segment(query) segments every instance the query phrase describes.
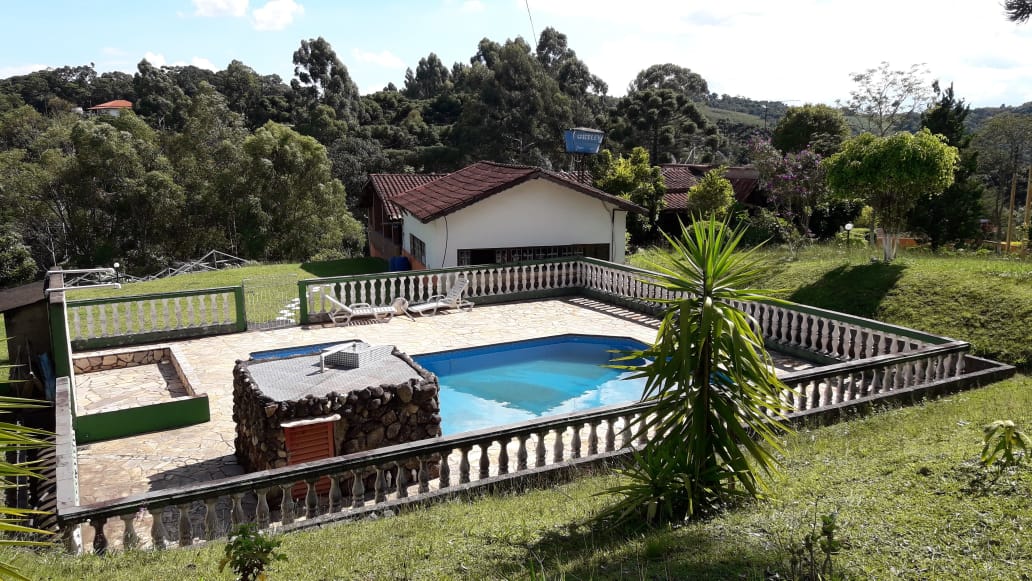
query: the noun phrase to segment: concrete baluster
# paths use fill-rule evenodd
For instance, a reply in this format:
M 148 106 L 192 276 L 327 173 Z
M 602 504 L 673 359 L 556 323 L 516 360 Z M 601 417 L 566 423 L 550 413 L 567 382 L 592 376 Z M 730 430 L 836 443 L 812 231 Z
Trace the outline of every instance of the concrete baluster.
M 294 515 L 295 504 L 292 495 L 292 484 L 282 484 L 280 487 L 282 492 L 281 501 L 281 524 L 291 524 L 295 519 L 295 513 Z
M 555 436 L 555 440 L 553 448 L 553 463 L 559 463 L 563 461 L 565 453 L 564 450 L 564 444 L 563 440 L 566 430 L 565 428 L 561 429 L 554 429 Z
M 244 493 L 240 492 L 230 493 L 231 501 L 231 511 L 230 516 L 232 525 L 238 525 L 246 522 L 246 516 L 242 504 L 242 500 Z
M 378 466 L 375 468 L 374 497 L 374 503 L 383 503 L 386 499 L 386 490 L 387 486 L 385 478 L 385 470 L 382 466 Z
M 517 458 L 517 470 L 520 471 L 526 470 L 528 466 L 527 463 L 528 457 L 527 444 L 526 446 L 528 435 L 520 435 L 518 438 L 518 446 L 516 458 Z
M 543 467 L 546 463 L 546 458 L 545 435 L 548 432 L 538 432 L 536 435 L 535 464 L 536 467 Z
M 598 442 L 599 444 L 598 432 L 599 420 L 592 420 L 589 422 L 588 445 L 588 456 L 594 456 L 598 454 Z
M 450 487 L 450 476 L 449 453 L 442 453 L 441 457 L 439 473 L 439 488 L 443 489 Z M 422 490 L 422 485 L 423 479 L 421 474 L 420 479 L 420 487 Z M 425 471 L 421 466 L 421 471 L 425 472 Z
M 192 526 L 189 515 L 190 503 L 182 504 L 177 506 L 179 514 L 178 521 L 178 542 L 180 547 L 193 545 L 193 537 Z
M 306 518 L 310 519 L 316 517 L 318 514 L 318 499 L 316 487 L 317 478 L 312 478 L 307 480 L 306 479 L 307 490 L 305 500 Z
M 204 530 L 205 540 L 213 540 L 217 535 L 216 524 L 217 526 L 216 511 L 216 503 L 218 499 L 213 497 L 204 500 L 205 507 Z
M 267 495 L 271 489 L 263 488 L 256 490 L 257 502 L 255 521 L 260 529 L 264 529 L 268 528 L 271 522 L 271 511 L 268 502 Z
M 104 529 L 107 519 L 106 517 L 93 519 L 89 521 L 94 531 L 93 549 L 95 554 L 100 555 L 106 554 L 108 547 L 108 541 L 106 537 Z
M 165 548 L 168 535 L 163 521 L 164 507 L 151 507 L 148 511 L 152 519 L 152 523 L 150 531 L 152 546 L 156 549 L 160 550 Z
M 470 482 L 470 465 L 468 455 L 471 448 L 469 446 L 460 448 L 460 453 L 461 455 L 459 467 L 459 484 L 464 484 Z
M 606 421 L 606 431 L 604 439 L 604 452 L 610 452 L 615 450 L 616 422 L 616 418 L 611 418 Z
M 397 475 L 396 482 L 396 493 L 398 498 L 408 498 L 409 469 L 404 466 L 403 462 L 399 461 L 395 463 L 395 466 Z
M 119 516 L 123 523 L 124 528 L 122 540 L 124 548 L 129 549 L 136 548 L 139 544 L 139 537 L 134 528 L 134 520 L 136 516 L 136 513 L 127 513 Z
M 499 440 L 500 448 L 498 456 L 498 474 L 501 475 L 509 473 L 509 463 L 508 446 L 510 439 L 502 438 Z
M 353 470 L 352 473 L 353 477 L 352 496 L 352 508 L 359 508 L 364 506 L 365 502 L 364 498 L 365 494 L 365 488 L 362 475 L 357 470 Z
M 492 442 L 486 442 L 479 445 L 480 450 L 478 479 L 485 479 L 489 477 L 490 463 L 489 448 Z
M 341 476 L 338 474 L 330 475 L 330 488 L 328 494 L 328 513 L 335 513 L 343 509 L 343 497 L 340 485 L 340 480 Z

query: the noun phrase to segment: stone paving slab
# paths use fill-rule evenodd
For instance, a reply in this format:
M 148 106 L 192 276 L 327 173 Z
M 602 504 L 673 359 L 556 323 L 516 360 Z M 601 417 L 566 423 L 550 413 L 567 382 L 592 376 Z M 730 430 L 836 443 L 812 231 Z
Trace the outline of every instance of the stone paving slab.
M 112 411 L 168 402 L 181 397 L 190 397 L 173 365 L 169 362 L 158 363 L 76 374 L 76 413 L 80 415 Z

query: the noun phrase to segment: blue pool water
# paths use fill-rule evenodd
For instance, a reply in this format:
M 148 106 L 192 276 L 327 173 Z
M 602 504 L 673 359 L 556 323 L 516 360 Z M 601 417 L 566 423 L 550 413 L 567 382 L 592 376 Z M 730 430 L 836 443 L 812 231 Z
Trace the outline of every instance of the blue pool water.
M 641 397 L 645 379 L 623 380 L 628 373 L 605 367 L 617 354 L 610 351 L 642 350 L 647 346 L 633 339 L 600 336 L 565 335 L 554 337 L 429 354 L 414 357 L 415 361 L 439 376 L 442 431 L 446 435 L 523 421 L 545 416 L 584 410 L 607 405 L 636 401 Z
M 290 357 L 304 355 L 317 355 L 327 348 L 345 343 L 347 341 L 337 341 L 335 342 L 316 344 L 254 352 L 250 353 L 250 359 L 259 360 Z

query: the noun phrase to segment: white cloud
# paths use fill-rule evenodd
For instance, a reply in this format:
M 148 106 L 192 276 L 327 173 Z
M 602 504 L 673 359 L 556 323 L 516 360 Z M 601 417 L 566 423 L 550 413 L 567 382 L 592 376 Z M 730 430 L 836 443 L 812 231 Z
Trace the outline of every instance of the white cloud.
M 248 8 L 248 0 L 193 0 L 195 10 L 194 15 L 204 17 L 211 17 L 226 16 L 241 17 L 245 16 Z
M 472 13 L 476 13 L 483 12 L 485 8 L 484 4 L 479 0 L 465 0 L 462 4 L 460 8 L 460 12 Z
M 269 0 L 265 5 L 252 11 L 253 24 L 256 30 L 269 31 L 282 30 L 292 23 L 294 19 L 304 13 L 304 7 L 293 0 Z
M 196 67 L 213 71 L 219 70 L 216 67 L 209 59 L 201 57 L 192 57 L 190 63 L 192 65 Z
M 836 2 L 808 0 L 739 0 L 721 3 L 690 0 L 645 0 L 634 10 L 627 10 L 623 0 L 528 0 L 539 32 L 547 23 L 570 36 L 570 45 L 594 72 L 609 83 L 611 94 L 622 95 L 637 72 L 653 64 L 670 62 L 693 70 L 706 78 L 712 92 L 766 99 L 829 103 L 847 99 L 853 84 L 848 73 L 877 66 L 887 60 L 894 69 L 907 69 L 912 63 L 927 63 L 932 79 L 955 83 L 957 95 L 975 106 L 1026 102 L 1032 94 L 1032 62 L 1019 56 L 1032 54 L 1032 25 L 1018 26 L 1008 22 L 994 1 L 963 11 L 941 10 L 934 1 L 867 0 L 862 9 Z M 950 41 L 956 30 L 964 30 L 965 42 Z M 899 22 L 915 24 L 902 30 Z
M 155 53 L 149 51 L 145 52 L 145 53 L 143 58 L 149 62 L 152 65 L 159 68 L 167 65 L 167 61 L 164 55 L 159 53 Z
M 40 64 L 25 64 L 27 65 L 0 66 L 0 79 L 6 78 L 8 77 L 26 75 L 33 72 L 42 70 L 49 69 L 50 65 Z
M 384 68 L 395 69 L 404 69 L 406 65 L 401 59 L 388 50 L 385 50 L 378 53 L 368 52 L 356 48 L 351 51 L 353 56 L 357 61 L 374 64 Z

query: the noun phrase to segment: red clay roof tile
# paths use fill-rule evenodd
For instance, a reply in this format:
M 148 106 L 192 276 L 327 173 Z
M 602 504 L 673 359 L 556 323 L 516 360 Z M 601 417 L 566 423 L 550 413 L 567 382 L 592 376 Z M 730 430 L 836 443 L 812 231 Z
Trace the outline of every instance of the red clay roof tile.
M 393 196 L 392 201 L 424 223 L 449 214 L 490 196 L 513 187 L 531 179 L 545 179 L 560 184 L 584 194 L 601 199 L 628 211 L 641 212 L 640 207 L 624 199 L 608 194 L 589 185 L 579 183 L 573 177 L 536 167 L 512 165 L 481 161 L 454 172 L 422 184 Z
M 132 103 L 127 100 L 114 100 L 107 102 L 89 108 L 89 110 L 119 109 L 132 109 Z
M 379 195 L 390 220 L 402 220 L 403 211 L 394 203 L 393 198 L 399 194 L 443 177 L 448 174 L 369 174 L 369 180 L 374 192 Z
M 697 164 L 661 164 L 661 169 L 667 189 L 664 199 L 665 203 L 664 211 L 684 211 L 687 207 L 688 196 L 687 191 L 696 184 L 703 174 L 717 166 Z M 758 186 L 759 171 L 752 167 L 727 167 L 725 176 L 732 184 L 736 200 L 743 203 Z

